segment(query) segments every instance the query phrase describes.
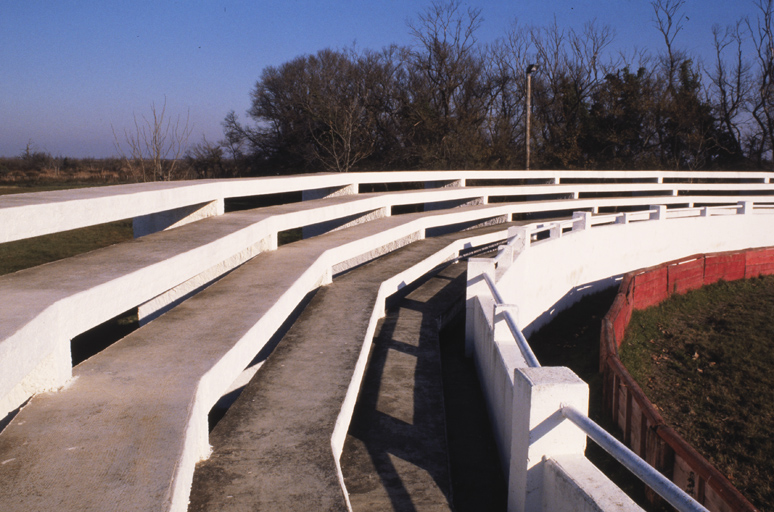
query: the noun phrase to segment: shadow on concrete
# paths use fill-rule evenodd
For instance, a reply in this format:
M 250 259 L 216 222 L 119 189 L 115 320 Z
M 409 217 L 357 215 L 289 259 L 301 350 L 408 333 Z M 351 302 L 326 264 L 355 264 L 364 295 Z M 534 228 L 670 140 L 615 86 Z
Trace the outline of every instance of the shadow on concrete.
M 466 426 L 447 427 L 448 412 L 444 405 L 444 385 L 439 334 L 443 322 L 465 316 L 450 314 L 464 304 L 465 264 L 449 267 L 400 300 L 381 322 L 377 332 L 342 459 L 348 490 L 355 510 L 444 510 L 459 510 L 453 482 L 463 483 L 473 476 L 465 471 L 471 457 L 480 456 L 478 444 L 474 453 L 467 450 L 467 435 L 474 435 L 477 441 L 491 435 L 487 422 L 470 421 L 464 405 L 452 398 L 454 421 L 467 422 Z M 491 486 L 484 485 L 478 488 L 474 485 L 460 491 L 463 495 L 473 493 L 479 496 L 465 499 L 471 504 L 479 503 L 475 510 L 481 510 L 481 492 L 491 492 Z M 480 475 L 492 481 L 491 470 L 500 471 L 495 454 L 493 464 Z M 450 453 L 447 443 L 447 430 L 454 433 L 453 441 L 456 453 Z M 450 357 L 464 357 L 464 341 Z M 481 400 L 479 413 L 486 419 L 486 411 Z M 486 432 L 470 433 L 482 427 Z M 457 367 L 453 376 L 462 375 Z
M 0 419 L 0 433 L 6 428 L 21 410 L 29 402 L 29 398 L 18 407 L 12 411 L 8 413 L 5 417 Z
M 556 318 L 558 314 L 568 309 L 585 297 L 594 294 L 602 292 L 618 285 L 624 275 L 620 274 L 585 284 L 575 287 L 568 292 L 554 304 L 532 322 L 528 325 L 522 328 L 523 334 L 528 338 L 534 333 L 538 331 L 544 326 L 550 323 Z
M 114 343 L 131 333 L 139 327 L 139 323 L 137 315 L 137 308 L 134 308 L 74 337 L 71 341 L 71 351 L 72 365 L 75 366 L 107 348 Z
M 256 366 L 260 367 L 274 350 L 300 316 L 317 292 L 318 288 L 307 293 L 275 333 L 271 337 L 264 346 L 246 367 L 245 371 L 248 372 L 251 368 L 257 371 Z M 235 402 L 247 385 L 247 381 L 245 384 L 222 396 L 211 409 L 208 415 L 209 431 L 211 432 L 216 425 L 225 415 L 228 410 Z
M 454 510 L 458 512 L 505 511 L 507 506 L 507 482 L 503 473 L 484 397 L 473 359 L 465 356 L 465 315 L 463 310 L 444 327 L 440 334 L 440 342 L 447 432 Z

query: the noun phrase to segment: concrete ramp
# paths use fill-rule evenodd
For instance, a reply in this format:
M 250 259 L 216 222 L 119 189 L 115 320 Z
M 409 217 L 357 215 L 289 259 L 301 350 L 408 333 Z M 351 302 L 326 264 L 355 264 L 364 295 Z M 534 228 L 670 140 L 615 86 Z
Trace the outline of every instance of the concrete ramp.
M 247 366 L 308 292 L 325 282 L 336 262 L 330 255 L 354 240 L 368 254 L 368 237 L 411 221 L 411 216 L 388 218 L 284 246 L 275 251 L 263 252 L 216 283 L 73 369 L 73 379 L 60 391 L 35 395 L 0 435 L 0 502 L 4 511 L 54 510 L 63 511 L 106 510 L 186 510 L 195 464 L 209 455 L 207 413 L 243 368 Z M 338 307 L 351 309 L 351 315 L 332 315 L 316 323 L 306 336 L 313 342 L 309 350 L 278 349 L 275 366 L 261 370 L 281 393 L 264 404 L 280 419 L 280 430 L 290 437 L 272 444 L 273 450 L 283 447 L 302 447 L 295 473 L 311 472 L 327 488 L 335 489 L 339 497 L 328 502 L 335 510 L 342 498 L 331 449 L 331 424 L 342 409 L 341 400 L 352 378 L 352 362 L 363 346 L 363 332 L 348 341 L 342 333 L 326 340 L 319 335 L 327 324 L 332 327 L 359 326 L 352 315 L 363 310 L 371 314 L 374 298 L 338 297 Z M 298 398 L 308 415 L 298 431 L 286 426 L 287 406 Z M 324 358 L 331 358 L 334 364 L 328 372 L 318 373 L 319 383 L 302 367 L 282 367 L 291 363 L 322 368 Z M 327 451 L 328 460 L 315 469 L 304 454 Z M 271 475 L 271 465 L 261 463 L 254 470 Z M 279 460 L 293 459 L 285 453 Z M 395 275 L 394 268 L 383 275 Z
M 417 242 L 349 272 L 318 291 L 274 351 L 211 434 L 212 457 L 196 466 L 189 511 L 254 510 L 347 510 L 347 497 L 343 494 L 331 445 L 331 438 L 364 341 L 370 344 L 369 327 L 381 283 L 469 234 L 459 233 Z M 421 379 L 414 381 L 415 373 L 403 373 L 390 385 L 404 388 L 402 394 L 409 397 L 416 392 L 427 399 L 416 402 L 417 416 L 431 421 L 412 433 L 416 445 L 426 448 L 414 452 L 414 498 L 419 488 L 437 504 L 448 509 L 449 482 L 437 340 L 438 321 L 423 322 L 419 313 L 419 324 L 412 320 L 405 331 L 409 343 L 418 344 L 426 329 L 435 333 L 421 343 L 427 354 L 420 361 L 432 363 L 421 368 Z M 435 308 L 442 308 L 455 298 L 464 297 L 464 267 L 451 292 L 437 294 Z M 400 443 L 410 439 L 393 436 L 384 442 Z M 442 279 L 433 284 L 448 283 L 449 279 Z M 424 318 L 436 318 L 430 311 Z M 373 510 L 367 505 L 359 510 Z

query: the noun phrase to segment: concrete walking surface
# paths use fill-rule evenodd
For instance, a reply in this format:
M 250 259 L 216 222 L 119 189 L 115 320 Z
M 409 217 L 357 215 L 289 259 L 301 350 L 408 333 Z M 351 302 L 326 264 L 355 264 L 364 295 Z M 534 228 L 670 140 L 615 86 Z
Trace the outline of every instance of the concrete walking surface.
M 117 507 L 128 510 L 158 510 L 168 508 L 187 462 L 180 460 L 203 435 L 206 443 L 206 409 L 201 410 L 200 394 L 206 395 L 207 408 L 217 399 L 212 388 L 226 387 L 228 383 L 207 381 L 220 372 L 224 360 L 242 357 L 244 367 L 296 305 L 285 298 L 289 289 L 323 252 L 370 233 L 409 220 L 389 218 L 306 240 L 261 254 L 204 291 L 73 369 L 74 379 L 61 391 L 36 395 L 0 435 L 0 502 L 5 510 L 100 510 Z M 329 402 L 316 401 L 310 409 L 340 410 Z M 344 372 L 336 377 L 348 384 L 351 375 Z M 320 355 L 310 353 L 305 355 L 318 365 Z M 280 316 L 273 311 L 280 304 L 284 309 Z M 330 453 L 330 432 L 325 445 Z
M 346 510 L 346 502 L 341 490 L 331 446 L 331 436 L 361 348 L 381 282 L 443 248 L 454 239 L 469 236 L 463 232 L 417 242 L 349 272 L 319 290 L 252 380 L 210 435 L 213 452 L 210 458 L 196 467 L 189 511 L 224 510 Z M 439 496 L 445 504 L 448 487 L 448 475 Z M 440 370 L 431 374 L 440 390 Z M 441 466 L 447 466 L 445 451 L 441 450 Z M 413 386 L 404 392 L 413 393 Z
M 445 269 L 408 295 L 381 322 L 374 344 L 370 361 L 342 458 L 342 465 L 353 508 L 357 511 L 394 510 L 452 511 L 452 494 L 447 443 L 439 338 L 442 321 L 455 307 L 464 304 L 466 264 L 458 263 Z

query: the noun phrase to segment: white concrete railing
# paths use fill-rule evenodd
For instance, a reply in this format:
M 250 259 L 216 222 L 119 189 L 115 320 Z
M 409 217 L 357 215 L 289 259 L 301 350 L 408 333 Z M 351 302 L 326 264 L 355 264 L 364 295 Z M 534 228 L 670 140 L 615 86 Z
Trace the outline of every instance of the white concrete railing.
M 697 503 L 694 499 L 641 458 L 578 410 L 571 406 L 562 406 L 560 410 L 563 416 L 571 421 L 589 437 L 660 496 L 673 506 L 680 512 L 706 512 L 706 508 Z M 511 311 L 505 309 L 503 318 L 528 368 L 535 368 L 541 367 L 528 342 L 519 328 Z M 491 277 L 487 274 L 482 275 L 492 294 L 496 308 L 503 305 L 503 299 Z M 523 403 L 514 407 L 518 410 L 523 412 L 529 406 Z M 506 252 L 501 249 L 495 259 L 497 263 Z M 570 478 L 575 478 L 570 471 L 566 476 Z M 519 510 L 518 506 L 514 503 L 513 508 Z M 510 239 L 509 244 L 513 244 L 514 239 Z M 511 453 L 512 459 L 515 454 Z M 527 484 L 525 488 L 531 487 Z
M 287 177 L 144 184 L 17 195 L 0 197 L 0 243 L 133 217 L 137 233 L 143 234 L 222 214 L 226 199 L 298 191 L 308 202 L 288 207 L 283 213 L 249 222 L 239 232 L 178 255 L 99 285 L 99 293 L 91 294 L 91 290 L 78 290 L 37 311 L 34 303 L 27 304 L 23 316 L 16 316 L 5 303 L 0 311 L 6 330 L 0 341 L 0 415 L 4 415 L 33 393 L 61 386 L 70 377 L 69 338 L 182 284 L 206 275 L 205 281 L 218 276 L 208 270 L 217 267 L 221 273 L 261 251 L 276 248 L 277 232 L 295 227 L 321 226 L 329 229 L 391 215 L 397 206 L 419 204 L 426 213 L 414 223 L 386 235 L 368 248 L 355 243 L 342 250 L 343 260 L 330 268 L 329 275 L 399 244 L 444 230 L 457 230 L 484 222 L 504 222 L 519 214 L 564 215 L 575 210 L 601 211 L 607 208 L 643 209 L 656 202 L 677 206 L 700 204 L 732 205 L 742 196 L 754 202 L 774 202 L 773 173 L 688 173 L 636 171 L 594 172 L 554 171 L 431 171 L 423 172 L 325 174 Z M 416 189 L 395 193 L 359 193 L 382 182 Z M 522 305 L 516 317 L 523 322 L 532 312 Z M 541 245 L 537 240 L 522 256 L 536 252 Z M 637 225 L 638 212 L 622 216 Z M 20 272 L 4 281 L 24 280 Z M 469 207 L 446 212 L 442 209 L 462 205 Z M 572 228 L 565 223 L 556 233 Z M 328 198 L 321 203 L 312 202 L 316 198 Z M 116 301 L 104 301 L 105 293 Z M 519 303 L 506 295 L 506 302 Z
M 493 424 L 502 462 L 509 480 L 509 510 L 576 510 L 577 499 L 597 502 L 595 510 L 619 510 L 625 500 L 606 479 L 588 467 L 584 458 L 585 436 L 580 441 L 563 423 L 563 409 L 571 405 L 583 415 L 587 409 L 588 387 L 568 369 L 535 368 L 518 347 L 519 325 L 533 332 L 553 316 L 585 295 L 611 284 L 624 272 L 699 253 L 774 245 L 774 208 L 745 201 L 733 207 L 702 208 L 670 210 L 661 205 L 644 212 L 593 216 L 587 212 L 578 212 L 570 219 L 510 228 L 507 246 L 501 247 L 495 259 L 473 258 L 468 265 L 466 351 L 474 356 Z M 552 492 L 558 487 L 564 488 L 564 493 Z
M 120 288 L 110 294 L 123 300 L 89 309 L 86 316 L 81 302 L 73 302 L 72 312 L 57 301 L 55 317 L 67 322 L 67 326 L 45 321 L 56 333 L 47 334 L 31 324 L 45 319 L 44 311 L 34 312 L 32 322 L 0 337 L 0 413 L 6 413 L 33 393 L 61 386 L 70 374 L 68 339 L 133 307 L 140 306 L 142 318 L 247 260 L 258 252 L 276 247 L 277 232 L 297 227 L 316 227 L 326 230 L 391 215 L 394 208 L 414 204 L 441 214 L 446 207 L 476 204 L 445 220 L 430 212 L 419 236 L 432 236 L 438 229 L 455 230 L 480 222 L 502 222 L 522 214 L 560 215 L 577 209 L 596 210 L 607 208 L 646 208 L 656 199 L 677 206 L 694 203 L 727 204 L 737 201 L 740 195 L 759 201 L 774 200 L 773 173 L 691 173 L 631 171 L 578 172 L 574 171 L 426 171 L 410 172 L 328 174 L 231 180 L 155 183 L 0 196 L 0 242 L 107 222 L 134 216 L 138 234 L 176 226 L 223 212 L 226 198 L 293 192 L 303 193 L 305 199 L 328 197 L 324 202 L 306 201 L 273 216 L 256 220 L 240 230 L 167 260 L 138 270 L 137 274 L 110 283 Z M 420 188 L 396 193 L 359 193 L 364 187 L 383 183 Z M 32 332 L 35 342 L 30 344 L 20 338 L 22 329 Z M 22 341 L 8 345 L 9 336 Z M 131 279 L 144 284 L 140 287 L 130 285 Z M 130 288 L 133 293 L 121 295 Z
M 0 196 L 0 243 L 125 219 L 134 218 L 137 234 L 145 234 L 210 216 L 223 214 L 226 199 L 297 192 L 303 192 L 304 199 L 354 195 L 380 184 L 427 189 L 443 189 L 432 198 L 423 198 L 419 189 L 412 197 L 414 203 L 435 203 L 435 209 L 450 201 L 489 203 L 503 201 L 533 202 L 533 206 L 522 211 L 539 211 L 592 209 L 596 213 L 599 209 L 634 205 L 663 204 L 692 206 L 696 203 L 718 204 L 743 194 L 758 202 L 771 195 L 774 173 L 750 172 L 626 171 L 406 171 L 402 172 L 316 174 L 275 177 L 150 183 Z M 536 208 L 535 200 L 550 203 Z M 412 204 L 393 200 L 389 204 Z M 561 206 L 557 203 L 569 202 L 573 205 Z M 659 202 L 647 197 L 660 197 Z

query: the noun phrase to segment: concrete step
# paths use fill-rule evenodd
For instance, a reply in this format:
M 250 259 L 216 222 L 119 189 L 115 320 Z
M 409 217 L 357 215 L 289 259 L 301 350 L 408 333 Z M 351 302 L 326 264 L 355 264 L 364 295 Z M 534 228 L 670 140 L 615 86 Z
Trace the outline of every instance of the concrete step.
M 172 230 L 152 234 L 133 241 L 0 277 L 0 294 L 4 305 L 0 310 L 0 416 L 4 416 L 22 403 L 32 394 L 60 386 L 70 377 L 69 340 L 79 334 L 161 295 L 168 297 L 159 304 L 184 296 L 260 252 L 275 248 L 277 231 L 348 216 L 351 212 L 353 203 L 366 202 L 368 198 L 344 196 L 234 213 L 202 220 Z M 435 227 L 437 216 L 450 216 L 464 225 L 474 225 L 486 219 L 490 211 L 493 217 L 507 215 L 501 206 L 481 205 L 420 214 L 403 215 L 358 232 L 363 236 L 377 236 L 392 229 L 402 231 L 382 244 L 350 238 L 343 252 L 363 249 L 349 259 L 343 258 L 333 270 L 337 272 L 367 260 L 379 251 L 386 252 L 401 245 L 406 237 L 422 238 L 426 229 L 431 236 L 458 229 Z
M 347 506 L 331 444 L 331 439 L 363 342 L 369 335 L 369 325 L 380 284 L 386 279 L 426 258 L 465 234 L 459 233 L 417 242 L 349 272 L 319 290 L 262 367 L 211 433 L 212 456 L 197 466 L 193 484 L 189 511 L 228 510 L 346 510 Z M 440 380 L 440 372 L 432 372 L 429 378 Z M 448 464 L 443 452 L 441 466 Z
M 275 251 L 263 253 L 197 295 L 76 367 L 72 381 L 63 390 L 35 395 L 0 435 L 0 502 L 5 510 L 101 510 L 119 507 L 124 510 L 183 510 L 186 506 L 195 463 L 208 455 L 207 413 L 239 373 L 250 362 L 308 292 L 324 282 L 337 255 L 352 254 L 351 243 L 365 254 L 380 247 L 378 235 L 411 221 L 410 215 L 383 219 L 281 247 Z M 317 408 L 341 411 L 328 401 L 317 402 Z M 353 375 L 343 372 L 334 376 L 348 384 Z M 319 363 L 319 355 L 310 353 L 306 356 Z M 340 317 L 334 315 L 327 320 L 336 323 Z M 324 446 L 330 447 L 330 432 Z M 294 373 L 295 378 L 303 378 L 303 373 Z

